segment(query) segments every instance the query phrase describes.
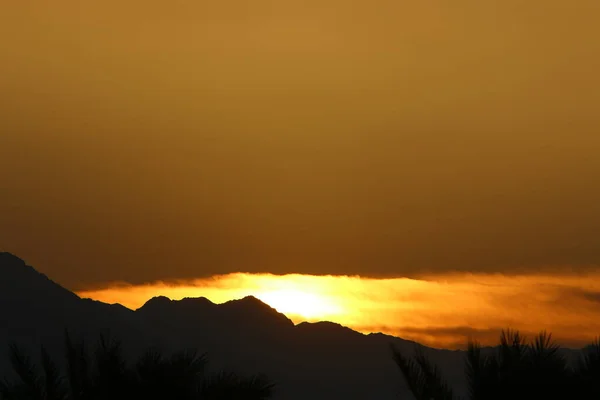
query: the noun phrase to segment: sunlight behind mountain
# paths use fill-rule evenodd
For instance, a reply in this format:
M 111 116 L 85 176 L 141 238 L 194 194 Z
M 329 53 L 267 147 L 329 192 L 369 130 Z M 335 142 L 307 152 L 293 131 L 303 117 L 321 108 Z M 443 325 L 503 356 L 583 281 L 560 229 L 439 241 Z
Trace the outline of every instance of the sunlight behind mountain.
M 518 325 L 523 332 L 535 332 L 542 327 L 551 330 L 564 344 L 577 345 L 591 341 L 600 331 L 600 311 L 597 306 L 600 299 L 600 275 L 596 273 L 574 275 L 542 275 L 461 274 L 428 276 L 418 279 L 400 278 L 378 279 L 353 276 L 328 276 L 253 274 L 237 273 L 196 280 L 142 285 L 116 285 L 85 291 L 78 291 L 78 295 L 110 303 L 120 303 L 132 309 L 140 308 L 151 297 L 162 295 L 175 299 L 190 297 L 205 297 L 217 303 L 252 295 L 291 318 L 296 323 L 307 321 L 333 321 L 365 333 L 381 332 L 439 347 L 462 348 L 470 336 L 488 344 L 495 343 L 500 329 Z

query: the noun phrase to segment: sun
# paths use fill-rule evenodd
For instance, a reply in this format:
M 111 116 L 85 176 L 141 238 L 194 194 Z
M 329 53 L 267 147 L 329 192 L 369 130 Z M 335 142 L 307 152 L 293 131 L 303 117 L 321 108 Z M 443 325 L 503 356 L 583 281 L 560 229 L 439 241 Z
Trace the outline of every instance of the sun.
M 296 317 L 305 320 L 319 320 L 334 316 L 338 316 L 344 313 L 344 308 L 332 299 L 324 295 L 296 289 L 281 289 L 261 292 L 256 294 L 256 297 L 265 303 L 291 318 Z

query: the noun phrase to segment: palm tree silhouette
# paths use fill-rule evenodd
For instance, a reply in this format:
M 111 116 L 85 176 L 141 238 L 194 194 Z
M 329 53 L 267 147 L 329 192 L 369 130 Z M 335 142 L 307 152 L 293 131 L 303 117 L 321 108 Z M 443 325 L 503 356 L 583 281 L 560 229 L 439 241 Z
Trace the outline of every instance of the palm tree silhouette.
M 428 359 L 420 345 L 415 347 L 415 354 L 413 358 L 406 358 L 392 345 L 393 358 L 405 377 L 408 385 L 416 400 L 429 400 L 433 399 L 440 400 L 450 400 L 454 399 L 453 392 L 447 383 L 443 382 L 439 369 L 433 364 Z
M 600 342 L 597 340 L 585 349 L 582 357 L 575 367 L 569 369 L 567 361 L 559 352 L 559 345 L 552 341 L 552 335 L 543 330 L 530 343 L 517 331 L 508 329 L 501 331 L 500 344 L 490 356 L 483 356 L 480 344 L 475 341 L 469 341 L 465 359 L 465 370 L 470 400 L 541 399 L 600 399 Z M 405 379 L 411 392 L 417 400 L 453 400 L 458 399 L 441 376 L 439 369 L 428 360 L 421 345 L 416 345 L 415 354 L 412 358 L 408 358 L 392 345 L 392 356 Z
M 586 347 L 583 357 L 579 361 L 574 370 L 574 375 L 573 384 L 578 389 L 576 393 L 582 398 L 586 397 L 593 399 L 600 399 L 600 340 L 596 339 L 593 343 Z
M 102 335 L 91 358 L 84 341 L 74 342 L 66 331 L 65 336 L 65 351 L 66 373 L 64 377 L 43 346 L 40 353 L 41 372 L 27 355 L 17 344 L 11 344 L 9 348 L 10 363 L 18 379 L 10 382 L 5 379 L 0 382 L 0 400 L 97 400 L 143 398 L 149 400 L 199 400 L 203 399 L 216 400 L 264 400 L 270 398 L 275 385 L 264 375 L 245 377 L 230 371 L 223 371 L 210 375 L 206 371 L 208 360 L 206 354 L 201 354 L 194 350 L 179 351 L 166 358 L 157 348 L 151 348 L 142 354 L 134 365 L 128 366 L 124 357 L 121 342 Z

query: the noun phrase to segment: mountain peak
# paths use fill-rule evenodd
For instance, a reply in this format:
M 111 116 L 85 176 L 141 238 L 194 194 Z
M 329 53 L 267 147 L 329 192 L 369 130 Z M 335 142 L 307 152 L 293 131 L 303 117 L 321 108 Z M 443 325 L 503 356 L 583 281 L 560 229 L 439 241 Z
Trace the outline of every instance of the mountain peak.
M 176 307 L 180 309 L 184 308 L 189 309 L 189 308 L 208 307 L 215 305 L 208 299 L 204 297 L 196 297 L 198 298 L 187 297 L 180 300 L 173 300 L 165 296 L 154 296 L 149 300 L 141 307 L 137 311 L 148 312 L 152 310 L 159 310 L 172 309 L 169 307 Z
M 186 297 L 180 300 L 181 302 L 197 304 L 210 305 L 216 305 L 206 297 L 199 296 L 201 297 Z
M 6 252 L 0 252 L 0 287 L 3 292 L 20 292 L 25 287 L 41 283 L 47 280 L 45 276 L 39 273 L 34 269 L 26 264 L 25 261 L 10 253 Z
M 20 258 L 8 252 L 0 252 L 0 307 L 3 311 L 3 318 L 13 318 L 17 326 L 30 326 L 38 321 L 45 321 L 50 325 L 58 321 L 64 321 L 65 316 L 79 306 L 80 299 L 78 296 L 49 279 L 46 275 L 39 272 Z M 4 322 L 0 328 L 0 338 L 5 327 Z M 37 315 L 33 320 L 30 315 Z
M 165 296 L 162 295 L 158 296 L 153 297 L 146 302 L 145 305 L 154 304 L 164 304 L 169 303 L 173 300 Z
M 46 276 L 27 264 L 24 260 L 11 253 L 5 252 L 0 252 L 0 281 L 9 288 L 16 289 L 17 286 L 27 286 L 36 284 L 43 285 L 50 282 L 54 285 L 58 286 Z
M 232 301 L 237 301 L 242 303 L 251 304 L 261 305 L 269 307 L 268 305 L 256 297 L 251 295 L 249 295 L 242 298 L 243 299 L 234 300 Z
M 147 301 L 139 308 L 138 307 L 138 311 L 146 311 L 150 309 L 161 309 L 165 307 L 168 307 L 172 302 L 173 301 L 169 298 L 161 295 L 162 296 L 157 296 L 153 297 Z
M 25 267 L 26 265 L 25 261 L 21 259 L 13 254 L 8 252 L 0 252 L 0 268 L 6 268 Z
M 250 310 L 251 309 L 265 310 L 271 312 L 278 312 L 270 306 L 259 299 L 251 295 L 244 297 L 240 299 L 236 299 L 228 301 L 221 305 L 227 308 L 241 308 Z
M 320 321 L 316 322 L 302 322 L 295 326 L 299 329 L 304 330 L 310 329 L 314 331 L 335 333 L 339 332 L 343 332 L 362 335 L 362 334 L 351 329 L 338 323 L 327 321 Z
M 259 321 L 270 321 L 275 320 L 286 325 L 293 326 L 293 322 L 286 316 L 254 296 L 249 295 L 241 299 L 239 299 L 228 301 L 220 305 L 221 307 L 229 312 L 242 318 L 250 319 L 256 322 Z

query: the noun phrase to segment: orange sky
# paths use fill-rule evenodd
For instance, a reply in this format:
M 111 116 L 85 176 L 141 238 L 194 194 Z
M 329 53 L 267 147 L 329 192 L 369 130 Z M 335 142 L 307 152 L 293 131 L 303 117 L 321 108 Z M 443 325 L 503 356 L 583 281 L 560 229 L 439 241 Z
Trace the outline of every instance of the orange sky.
M 399 281 L 395 290 L 387 280 L 349 280 L 341 294 L 345 312 L 335 317 L 354 327 L 387 326 L 405 336 L 420 335 L 423 329 L 495 328 L 509 322 L 508 311 L 522 324 L 546 325 L 569 338 L 579 329 L 586 338 L 597 328 L 582 317 L 591 315 L 591 297 L 577 295 L 581 285 L 595 285 L 600 265 L 600 29 L 599 0 L 369 0 L 141 1 L 20 0 L 3 2 L 0 19 L 0 249 L 17 254 L 66 287 L 77 290 L 123 282 L 136 285 L 159 281 L 204 279 L 211 276 L 249 280 L 233 284 L 232 296 L 256 282 L 246 274 L 357 275 L 366 277 L 435 276 L 433 282 Z M 414 285 L 418 302 L 399 301 L 392 310 L 367 294 L 382 291 L 393 297 Z M 464 273 L 520 275 L 524 278 L 497 277 L 502 286 L 476 284 Z M 572 292 L 539 283 L 558 274 L 570 277 Z M 569 300 L 552 309 L 543 298 L 557 293 Z M 476 301 L 479 311 L 465 312 L 457 309 Z M 487 302 L 492 299 L 511 307 L 507 312 Z M 446 287 L 437 277 L 457 273 Z M 585 270 L 591 274 L 585 282 L 573 277 Z M 348 315 L 348 305 L 368 311 Z M 305 278 L 317 283 L 341 278 Z
M 139 286 L 117 285 L 98 290 L 79 292 L 80 296 L 112 303 L 118 302 L 132 309 L 140 308 L 150 297 L 163 294 L 172 299 L 203 296 L 217 303 L 253 295 L 290 317 L 294 322 L 327 320 L 337 322 L 363 332 L 383 332 L 435 346 L 449 348 L 464 347 L 469 336 L 488 344 L 496 343 L 500 329 L 510 327 L 532 334 L 548 328 L 562 344 L 577 346 L 590 342 L 600 334 L 600 274 L 555 276 L 549 275 L 523 275 L 519 276 L 458 274 L 414 279 L 401 278 L 373 279 L 349 276 L 271 275 L 256 275 L 239 273 L 186 282 L 160 283 Z
M 3 4 L 0 25 L 0 247 L 46 267 L 46 273 L 72 288 L 116 280 L 137 283 L 173 279 L 186 279 L 236 272 L 255 272 L 383 276 L 446 272 L 450 270 L 500 272 L 599 264 L 600 176 L 600 40 L 600 4 L 597 0 L 409 1 L 241 1 L 208 2 L 143 0 L 98 2 L 23 0 Z

